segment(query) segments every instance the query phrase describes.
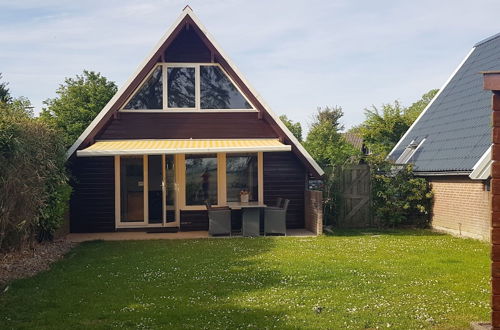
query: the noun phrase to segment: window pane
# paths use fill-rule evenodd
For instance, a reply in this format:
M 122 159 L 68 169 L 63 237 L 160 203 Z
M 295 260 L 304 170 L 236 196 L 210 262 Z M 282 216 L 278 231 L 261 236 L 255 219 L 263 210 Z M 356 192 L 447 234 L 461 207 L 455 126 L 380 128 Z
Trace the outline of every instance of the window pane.
M 240 201 L 240 194 L 243 190 L 249 192 L 249 201 L 258 201 L 258 172 L 257 155 L 227 155 L 226 157 L 226 171 L 227 193 L 227 201 L 232 202 Z
M 186 157 L 186 205 L 204 205 L 205 201 L 209 201 L 213 205 L 217 204 L 217 159 L 216 155 L 190 155 Z
M 120 171 L 121 177 L 121 222 L 142 222 L 144 219 L 144 196 L 143 165 L 143 157 L 121 157 L 121 167 Z
M 175 222 L 175 213 L 173 212 L 175 209 L 175 200 L 176 196 L 175 185 L 175 180 L 174 155 L 165 155 L 166 189 L 166 206 L 167 210 L 166 217 L 166 221 L 167 223 L 171 222 Z
M 180 67 L 178 68 L 167 68 L 168 80 L 168 108 L 195 108 L 195 68 Z
M 158 66 L 153 72 L 147 80 L 139 90 L 124 108 L 127 109 L 163 109 L 163 102 L 162 67 Z
M 250 105 L 225 74 L 219 66 L 200 66 L 201 86 L 201 109 L 251 109 Z
M 148 158 L 148 203 L 149 219 L 149 223 L 161 223 L 163 220 L 163 209 L 162 205 L 163 195 L 162 183 L 163 179 L 162 164 L 162 155 L 149 155 Z

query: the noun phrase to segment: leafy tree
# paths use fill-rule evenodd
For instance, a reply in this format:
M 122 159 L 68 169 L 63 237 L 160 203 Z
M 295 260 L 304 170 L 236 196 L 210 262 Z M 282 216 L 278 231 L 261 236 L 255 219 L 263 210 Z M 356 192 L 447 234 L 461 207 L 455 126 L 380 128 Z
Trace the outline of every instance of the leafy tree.
M 411 124 L 409 120 L 405 115 L 405 109 L 397 100 L 392 104 L 383 104 L 380 109 L 373 105 L 371 109 L 365 109 L 365 114 L 366 118 L 360 129 L 365 143 L 375 156 L 379 156 L 383 160 L 386 156 L 407 130 Z
M 285 115 L 281 115 L 279 118 L 292 133 L 297 139 L 300 142 L 302 142 L 302 127 L 300 123 L 301 122 L 294 122 L 291 120 Z
M 83 75 L 77 75 L 76 78 L 66 78 L 64 84 L 61 84 L 56 92 L 58 96 L 52 99 L 47 99 L 44 103 L 47 107 L 43 109 L 40 116 L 42 120 L 51 124 L 65 133 L 65 143 L 68 147 L 76 140 L 117 91 L 117 87 L 115 83 L 110 81 L 99 73 L 84 70 Z
M 406 115 L 411 123 L 413 123 L 417 118 L 420 114 L 430 102 L 432 100 L 439 90 L 440 89 L 433 89 L 422 95 L 421 99 L 415 102 L 410 106 L 408 108 L 405 115 Z
M 4 82 L 1 82 L 0 85 L 0 102 L 7 103 L 11 101 L 12 100 L 9 89 L 7 87 L 8 83 Z M 2 75 L 0 72 L 0 80 L 2 79 Z
M 373 197 L 372 205 L 375 217 L 378 223 L 384 227 L 405 224 L 417 225 L 423 227 L 429 226 L 433 195 L 430 183 L 424 178 L 414 176 L 411 165 L 403 165 L 397 166 L 387 161 L 382 161 L 371 166 L 372 174 L 371 172 Z
M 313 118 L 309 133 L 304 145 L 312 156 L 321 166 L 326 167 L 344 164 L 350 160 L 352 156 L 357 154 L 357 150 L 353 146 L 346 142 L 341 133 L 344 127 L 340 122 L 343 112 L 341 107 L 326 107 L 322 109 L 319 107 Z
M 309 133 L 305 142 L 304 146 L 325 171 L 323 179 L 323 206 L 325 222 L 331 224 L 334 220 L 339 200 L 338 189 L 336 189 L 337 181 L 337 167 L 352 162 L 360 156 L 360 152 L 343 138 L 341 134 L 343 127 L 340 120 L 343 115 L 342 107 L 326 107 L 322 109 L 318 108 L 313 118 Z
M 370 109 L 365 109 L 365 114 L 366 118 L 359 128 L 360 131 L 363 136 L 364 141 L 373 154 L 373 157 L 384 159 L 408 129 L 438 91 L 434 89 L 423 95 L 422 98 L 414 103 L 409 107 L 404 107 L 397 101 L 391 104 L 384 104 L 379 108 L 373 105 Z

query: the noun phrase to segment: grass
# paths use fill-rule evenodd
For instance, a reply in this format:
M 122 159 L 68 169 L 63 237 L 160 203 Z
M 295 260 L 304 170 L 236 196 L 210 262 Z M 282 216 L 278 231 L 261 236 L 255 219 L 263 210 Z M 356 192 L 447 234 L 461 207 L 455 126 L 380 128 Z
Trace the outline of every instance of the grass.
M 489 244 L 418 230 L 373 233 L 354 231 L 316 238 L 255 238 L 106 242 L 98 241 L 81 244 L 48 271 L 31 278 L 13 282 L 8 291 L 0 295 L 0 328 L 74 329 L 89 328 L 207 328 L 295 328 L 328 329 L 351 328 L 399 328 L 403 329 L 430 328 L 449 329 L 468 328 L 470 321 L 489 320 Z

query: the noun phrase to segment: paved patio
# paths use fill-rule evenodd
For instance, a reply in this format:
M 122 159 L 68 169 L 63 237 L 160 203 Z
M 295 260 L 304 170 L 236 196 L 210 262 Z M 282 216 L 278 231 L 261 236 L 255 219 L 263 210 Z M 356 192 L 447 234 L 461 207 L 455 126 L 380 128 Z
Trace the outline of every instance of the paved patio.
M 94 233 L 71 233 L 67 235 L 67 240 L 74 242 L 80 242 L 96 240 L 105 240 L 109 241 L 118 240 L 140 240 L 163 239 L 192 239 L 215 238 L 222 238 L 241 237 L 241 235 L 225 236 L 221 236 L 213 237 L 209 236 L 208 231 L 188 231 L 184 232 L 180 231 L 176 233 L 158 233 L 136 232 L 116 232 Z M 315 234 L 305 229 L 287 229 L 287 236 L 298 237 L 314 237 Z M 284 237 L 282 236 L 271 236 L 274 237 Z

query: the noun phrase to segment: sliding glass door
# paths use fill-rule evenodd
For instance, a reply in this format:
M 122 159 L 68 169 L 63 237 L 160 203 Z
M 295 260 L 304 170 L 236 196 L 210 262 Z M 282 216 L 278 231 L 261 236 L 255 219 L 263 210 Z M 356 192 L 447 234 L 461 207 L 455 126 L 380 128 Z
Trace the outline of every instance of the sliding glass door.
M 174 157 L 173 155 L 150 155 L 148 156 L 123 156 L 119 158 L 119 166 L 117 174 L 119 178 L 119 200 L 116 202 L 120 204 L 119 224 L 123 226 L 137 226 L 141 225 L 160 226 L 177 226 L 176 215 L 176 199 Z
M 121 157 L 120 175 L 121 187 L 120 193 L 121 201 L 121 222 L 129 224 L 143 224 L 145 219 L 144 214 L 144 161 L 142 156 L 138 157 Z

